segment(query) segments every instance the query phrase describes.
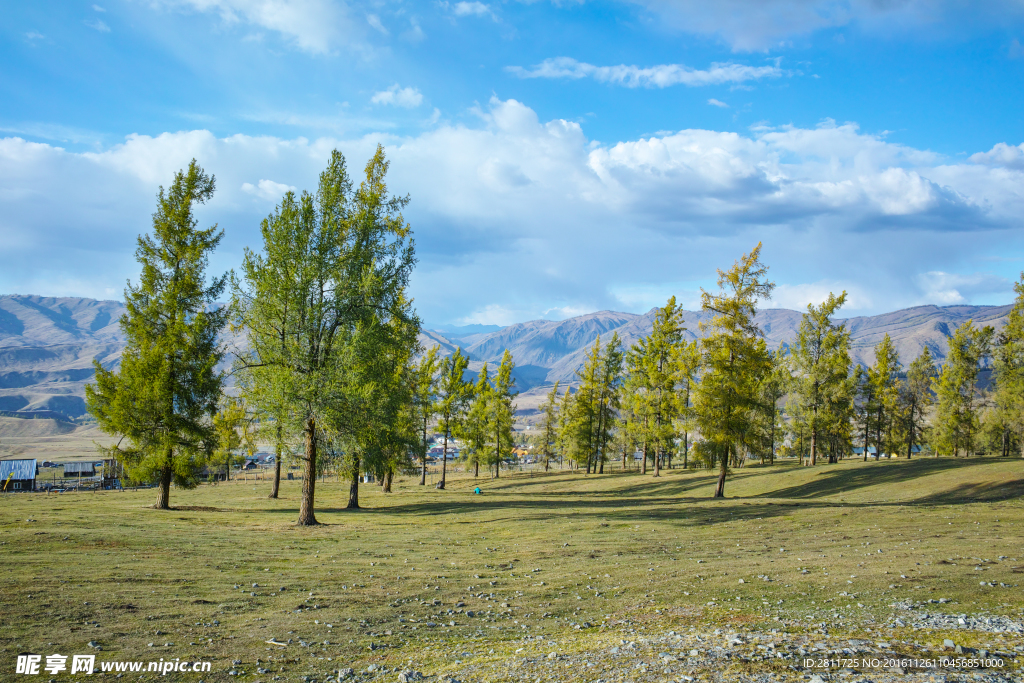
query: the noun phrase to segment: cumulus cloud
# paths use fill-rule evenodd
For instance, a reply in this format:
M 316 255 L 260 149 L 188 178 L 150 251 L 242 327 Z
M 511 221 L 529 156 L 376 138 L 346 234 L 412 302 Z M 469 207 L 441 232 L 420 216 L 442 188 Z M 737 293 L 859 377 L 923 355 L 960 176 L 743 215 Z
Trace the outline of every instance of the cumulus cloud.
M 164 5 L 190 8 L 202 12 L 216 13 L 225 22 L 230 24 L 243 23 L 276 32 L 293 42 L 302 50 L 313 53 L 328 53 L 340 42 L 341 38 L 352 33 L 353 25 L 346 3 L 338 0 L 161 0 Z
M 819 305 L 826 300 L 829 294 L 840 295 L 844 290 L 847 294 L 846 303 L 839 314 L 843 316 L 846 310 L 869 310 L 873 308 L 873 303 L 869 295 L 864 292 L 864 287 L 855 281 L 842 282 L 825 280 L 812 283 L 801 283 L 797 284 L 783 283 L 777 286 L 773 293 L 771 300 L 763 303 L 765 308 L 782 308 L 801 311 L 805 311 L 809 304 Z
M 242 184 L 241 189 L 245 192 L 266 200 L 279 201 L 287 191 L 298 192 L 296 187 L 280 183 L 265 179 L 260 179 L 256 186 L 247 182 Z
M 981 152 L 970 155 L 969 160 L 977 164 L 1004 167 L 1019 170 L 1024 170 L 1024 143 L 1017 146 L 1008 145 L 1005 143 L 1000 142 L 987 152 Z
M 760 241 L 778 289 L 775 304 L 797 308 L 844 288 L 852 295 L 846 314 L 877 312 L 925 302 L 976 301 L 998 295 L 1016 264 L 996 265 L 989 279 L 976 277 L 978 259 L 1021 252 L 1024 172 L 1007 167 L 949 160 L 860 131 L 856 125 L 825 122 L 815 128 L 763 128 L 748 134 L 689 129 L 608 144 L 592 143 L 579 123 L 560 119 L 543 121 L 524 102 L 494 99 L 477 112 L 480 123 L 473 126 L 445 124 L 406 138 L 389 135 L 312 139 L 238 135 L 220 138 L 204 130 L 148 136 L 135 135 L 101 152 L 78 153 L 17 138 L 0 138 L 0 291 L 25 291 L 45 280 L 79 282 L 67 294 L 98 295 L 138 274 L 131 255 L 136 235 L 148 230 L 155 191 L 194 157 L 218 179 L 217 195 L 199 210 L 201 224 L 220 223 L 227 235 L 210 268 L 220 271 L 237 266 L 243 246 L 259 244 L 258 222 L 287 188 L 313 189 L 333 147 L 346 153 L 354 180 L 379 139 L 384 142 L 391 165 L 389 188 L 413 199 L 404 214 L 414 228 L 420 262 L 413 279 L 413 295 L 425 320 L 500 323 L 570 311 L 628 307 L 643 311 L 674 292 L 687 302 L 700 287 L 713 286 L 716 267 L 726 267 Z
M 101 20 L 88 20 L 84 22 L 85 25 L 91 28 L 100 32 L 110 32 L 111 30 L 107 24 Z
M 531 69 L 515 66 L 506 67 L 506 71 L 521 78 L 564 78 L 575 79 L 592 78 L 600 82 L 631 87 L 663 88 L 675 85 L 700 86 L 742 82 L 764 78 L 775 78 L 786 74 L 777 64 L 756 67 L 732 63 L 713 63 L 709 69 L 699 70 L 679 64 L 667 64 L 645 67 L 621 65 L 615 66 L 597 66 L 566 57 L 558 57 L 545 60 Z
M 983 3 L 964 3 L 959 0 L 901 0 L 897 2 L 873 0 L 724 0 L 710 3 L 699 0 L 627 0 L 633 4 L 642 6 L 658 16 L 663 25 L 691 33 L 718 36 L 737 51 L 757 51 L 770 49 L 798 36 L 804 36 L 822 29 L 850 26 L 877 33 L 926 30 L 930 33 L 963 31 L 973 26 L 1005 26 L 1007 21 L 1022 16 L 1022 7 L 1018 0 L 993 0 Z
M 1013 298 L 1013 283 L 1010 279 L 989 273 L 980 273 L 960 274 L 937 271 L 928 271 L 917 276 L 917 280 L 922 292 L 924 300 L 933 303 L 947 305 L 971 303 L 989 294 L 1003 294 L 1007 303 Z
M 398 84 L 394 84 L 386 90 L 377 92 L 371 97 L 371 104 L 391 105 L 406 108 L 413 108 L 417 107 L 422 103 L 423 97 L 418 89 L 411 87 L 401 88 Z
M 442 3 L 442 7 L 448 9 L 454 16 L 494 16 L 490 7 L 482 2 L 476 1 L 469 2 L 465 1 L 455 2 L 450 4 L 447 2 Z
M 722 108 L 729 108 L 728 104 L 714 98 L 710 98 L 708 101 L 708 104 L 714 106 Z

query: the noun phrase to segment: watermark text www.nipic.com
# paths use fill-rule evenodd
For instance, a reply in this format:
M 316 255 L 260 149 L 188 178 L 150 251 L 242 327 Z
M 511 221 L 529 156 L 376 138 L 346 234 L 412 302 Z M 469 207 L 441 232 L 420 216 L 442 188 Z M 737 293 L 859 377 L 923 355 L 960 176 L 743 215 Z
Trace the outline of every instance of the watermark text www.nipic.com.
M 15 674 L 36 675 L 44 673 L 55 675 L 59 673 L 80 674 L 90 674 L 102 672 L 145 672 L 165 675 L 169 673 L 202 673 L 211 671 L 211 662 L 196 662 L 176 660 L 142 661 L 103 661 L 97 668 L 96 655 L 74 655 L 70 657 L 58 654 L 48 655 L 22 654 L 17 657 Z

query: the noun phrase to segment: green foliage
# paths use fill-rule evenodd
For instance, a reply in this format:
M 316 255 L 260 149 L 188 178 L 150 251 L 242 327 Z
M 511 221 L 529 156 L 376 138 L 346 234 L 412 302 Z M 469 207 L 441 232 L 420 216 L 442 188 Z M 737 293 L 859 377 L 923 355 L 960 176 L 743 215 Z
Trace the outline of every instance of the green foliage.
M 979 426 L 977 377 L 981 364 L 988 355 L 994 331 L 991 327 L 977 328 L 970 319 L 957 328 L 949 343 L 949 353 L 939 376 L 932 380 L 932 387 L 938 401 L 931 439 L 931 443 L 938 453 L 958 456 L 961 452 L 968 457 L 975 451 L 975 441 Z
M 233 398 L 225 398 L 223 407 L 213 418 L 213 427 L 217 437 L 217 446 L 208 463 L 214 471 L 223 471 L 225 479 L 230 479 L 231 468 L 244 464 L 246 456 L 255 452 L 254 436 L 250 427 L 251 423 L 243 402 Z
M 682 335 L 684 331 L 681 308 L 673 295 L 664 307 L 657 309 L 651 334 L 639 340 L 627 353 L 631 410 L 639 419 L 634 422 L 635 439 L 644 445 L 645 457 L 648 450 L 652 450 L 654 456 L 655 476 L 659 476 L 661 464 L 675 449 L 677 430 L 684 407 L 680 400 L 679 385 L 686 377 L 686 371 L 680 366 L 686 345 Z
M 442 359 L 440 366 L 440 374 L 438 386 L 439 400 L 437 407 L 439 426 L 444 438 L 442 469 L 442 476 L 437 488 L 445 489 L 448 443 L 451 438 L 462 430 L 474 389 L 473 385 L 462 378 L 468 367 L 469 359 L 458 347 L 454 353 Z
M 87 408 L 105 432 L 123 437 L 119 443 L 104 453 L 119 460 L 132 480 L 140 482 L 158 481 L 160 488 L 159 508 L 168 508 L 170 483 L 186 489 L 195 486 L 218 441 L 211 420 L 221 393 L 223 375 L 215 369 L 223 354 L 217 339 L 227 320 L 228 310 L 214 306 L 226 284 L 225 276 L 207 281 L 206 270 L 209 256 L 224 235 L 214 226 L 201 231 L 193 214 L 193 205 L 205 203 L 213 194 L 216 182 L 193 160 L 186 171 L 178 171 L 169 190 L 160 187 L 152 234 L 139 236 L 136 257 L 143 269 L 137 286 L 129 283 L 125 291 L 126 312 L 119 323 L 127 341 L 118 371 L 108 370 L 95 361 L 96 384 L 86 386 Z
M 676 348 L 676 354 L 674 361 L 676 375 L 677 397 L 675 428 L 677 440 L 681 441 L 683 464 L 684 469 L 689 465 L 690 432 L 695 428 L 692 401 L 699 378 L 701 358 L 700 347 L 698 341 L 694 340 L 688 343 L 680 343 Z
M 409 197 L 390 197 L 385 181 L 389 164 L 380 145 L 365 167 L 365 178 L 354 192 L 342 154 L 335 149 L 315 194 L 288 192 L 273 214 L 262 222 L 263 249 L 260 254 L 246 249 L 241 279 L 232 281 L 236 326 L 247 331 L 249 344 L 238 365 L 239 384 L 250 402 L 292 434 L 302 434 L 303 491 L 298 524 L 315 524 L 314 505 L 318 450 L 327 439 L 347 444 L 352 488 L 350 507 L 357 507 L 357 481 L 362 456 L 379 461 L 406 439 L 406 430 L 390 425 L 399 413 L 398 400 L 407 396 L 404 374 L 415 343 L 418 321 L 405 294 L 415 260 L 410 228 L 401 215 Z
M 898 405 L 897 422 L 904 450 L 908 459 L 912 456 L 913 446 L 923 444 L 926 426 L 925 417 L 932 403 L 931 384 L 936 371 L 929 348 L 925 346 L 920 354 L 910 365 L 905 379 L 898 384 Z
M 582 368 L 575 372 L 580 385 L 572 400 L 563 401 L 561 413 L 560 441 L 563 455 L 576 462 L 585 464 L 587 473 L 602 471 L 607 458 L 607 449 L 616 421 L 616 414 L 620 404 L 621 377 L 623 357 L 620 339 L 614 333 L 612 339 L 603 346 L 599 335 L 586 357 Z
M 557 449 L 559 410 L 558 397 L 559 381 L 556 381 L 540 407 L 541 418 L 539 438 L 535 441 L 541 456 L 543 459 L 545 471 L 550 470 L 551 460 Z
M 750 253 L 746 254 L 727 271 L 718 270 L 719 293 L 715 294 L 702 290 L 702 309 L 714 316 L 700 325 L 705 334 L 700 343 L 703 373 L 694 404 L 694 415 L 702 436 L 699 452 L 712 461 L 717 460 L 720 470 L 715 497 L 722 497 L 731 459 L 744 453 L 746 435 L 752 430 L 759 404 L 759 385 L 764 376 L 771 370 L 770 357 L 761 332 L 754 322 L 757 302 L 770 297 L 774 284 L 766 280 L 768 268 L 759 261 L 761 247 L 760 242 Z
M 837 297 L 832 292 L 820 306 L 809 304 L 800 324 L 797 337 L 791 349 L 790 361 L 792 366 L 794 399 L 799 405 L 798 414 L 804 419 L 810 441 L 809 464 L 816 464 L 819 449 L 824 446 L 828 453 L 829 462 L 834 463 L 841 456 L 850 452 L 850 418 L 852 410 L 852 384 L 849 380 L 850 360 L 849 356 L 850 334 L 843 324 L 837 325 L 831 320 L 835 313 L 846 301 L 846 291 Z
M 458 430 L 458 436 L 463 439 L 465 446 L 463 456 L 466 463 L 474 467 L 474 476 L 478 476 L 480 465 L 488 463 L 488 447 L 490 434 L 489 421 L 491 410 L 490 405 L 494 399 L 489 374 L 488 365 L 485 361 L 480 371 L 472 392 L 472 397 L 465 420 Z
M 993 414 L 990 419 L 999 433 L 1000 450 L 1003 455 L 1008 455 L 1011 440 L 1024 445 L 1024 272 L 1014 287 L 1017 296 L 1004 326 L 998 336 L 994 356 L 995 404 Z
M 411 408 L 416 426 L 420 433 L 420 437 L 416 447 L 417 454 L 421 462 L 421 485 L 425 485 L 426 475 L 426 458 L 429 444 L 427 435 L 429 423 L 437 413 L 437 374 L 439 369 L 438 346 L 432 346 L 420 359 L 419 363 L 412 368 L 412 403 Z
M 513 458 L 512 450 L 515 445 L 513 430 L 517 406 L 512 402 L 519 392 L 515 388 L 515 380 L 512 374 L 515 364 L 509 350 L 505 349 L 500 365 L 494 379 L 493 390 L 488 403 L 489 413 L 488 427 L 493 439 L 490 463 L 495 467 L 495 476 L 499 476 L 501 465 L 510 462 Z
M 875 414 L 873 422 L 875 430 L 876 459 L 883 454 L 890 455 L 899 449 L 900 440 L 898 434 L 899 394 L 898 377 L 901 367 L 897 351 L 887 333 L 881 342 L 875 346 L 875 364 L 868 370 L 868 377 L 873 389 Z

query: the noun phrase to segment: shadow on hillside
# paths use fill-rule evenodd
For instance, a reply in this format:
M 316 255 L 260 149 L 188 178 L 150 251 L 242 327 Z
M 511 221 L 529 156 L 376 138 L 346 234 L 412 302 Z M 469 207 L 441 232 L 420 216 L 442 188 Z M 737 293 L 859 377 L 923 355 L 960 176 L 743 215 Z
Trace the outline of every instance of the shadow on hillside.
M 857 468 L 821 469 L 814 481 L 758 494 L 756 498 L 813 498 L 848 493 L 855 490 L 881 484 L 892 484 L 970 466 L 988 464 L 992 461 L 977 459 L 972 460 L 945 458 L 922 458 L 914 460 L 894 462 L 890 461 L 878 462 L 868 461 Z M 827 468 L 831 466 L 825 465 L 818 467 Z

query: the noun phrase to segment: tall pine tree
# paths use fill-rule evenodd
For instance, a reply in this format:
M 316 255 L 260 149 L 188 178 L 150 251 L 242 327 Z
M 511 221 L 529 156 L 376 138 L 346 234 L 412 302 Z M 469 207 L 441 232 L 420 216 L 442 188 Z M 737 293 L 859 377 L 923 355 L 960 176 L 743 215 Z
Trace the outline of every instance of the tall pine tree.
M 219 440 L 211 423 L 221 394 L 223 374 L 215 368 L 224 355 L 217 338 L 228 320 L 228 310 L 214 305 L 224 290 L 227 276 L 207 280 L 206 271 L 209 256 L 224 236 L 215 226 L 200 231 L 193 213 L 194 205 L 204 203 L 214 194 L 215 182 L 193 159 L 187 170 L 178 172 L 169 190 L 160 187 L 152 234 L 139 236 L 136 258 L 143 268 L 138 285 L 128 284 L 125 293 L 126 312 L 119 323 L 127 341 L 118 371 L 107 370 L 94 360 L 96 383 L 86 387 L 87 408 L 105 432 L 123 437 L 117 444 L 104 452 L 120 462 L 134 481 L 156 481 L 159 488 L 158 509 L 168 509 L 171 483 L 183 488 L 194 487 Z

